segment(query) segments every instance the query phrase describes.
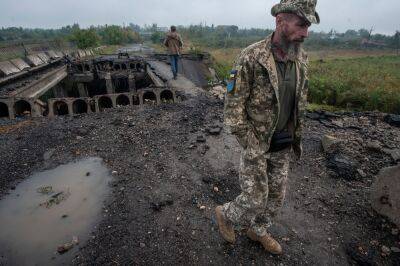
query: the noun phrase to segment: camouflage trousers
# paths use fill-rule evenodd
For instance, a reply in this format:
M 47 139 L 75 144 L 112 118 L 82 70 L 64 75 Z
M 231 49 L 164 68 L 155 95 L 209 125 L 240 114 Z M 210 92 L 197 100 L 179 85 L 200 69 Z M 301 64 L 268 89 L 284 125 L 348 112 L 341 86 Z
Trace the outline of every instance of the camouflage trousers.
M 225 217 L 236 226 L 253 229 L 257 235 L 262 236 L 266 234 L 268 228 L 272 223 L 272 219 L 281 208 L 285 197 L 290 156 L 292 149 L 288 148 L 278 152 L 271 153 L 256 149 L 247 148 L 242 152 L 239 173 L 239 181 L 241 189 L 241 193 L 234 201 L 224 204 L 223 208 Z

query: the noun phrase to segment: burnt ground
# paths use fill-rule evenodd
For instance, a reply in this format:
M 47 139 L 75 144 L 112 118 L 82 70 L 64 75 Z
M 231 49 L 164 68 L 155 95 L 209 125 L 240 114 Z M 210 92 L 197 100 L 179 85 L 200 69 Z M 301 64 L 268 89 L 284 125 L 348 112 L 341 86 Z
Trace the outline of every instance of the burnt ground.
M 400 253 L 382 254 L 382 246 L 400 247 L 400 238 L 395 233 L 395 226 L 372 210 L 369 199 L 370 187 L 376 174 L 382 167 L 395 165 L 390 156 L 378 149 L 373 150 L 366 144 L 371 140 L 378 140 L 384 148 L 399 148 L 400 129 L 383 123 L 381 114 L 344 114 L 339 117 L 312 115 L 306 121 L 304 136 L 304 156 L 301 161 L 293 163 L 290 175 L 288 195 L 283 209 L 271 231 L 284 247 L 284 256 L 273 256 L 265 253 L 259 245 L 250 241 L 242 234 L 235 245 L 226 244 L 218 233 L 213 211 L 216 205 L 233 199 L 239 192 L 237 175 L 240 150 L 234 138 L 218 130 L 223 120 L 223 103 L 201 92 L 196 96 L 188 95 L 186 100 L 177 104 L 146 107 L 142 109 L 135 109 L 130 107 L 108 110 L 104 113 L 50 119 L 42 118 L 1 127 L 0 140 L 0 198 L 34 172 L 55 167 L 68 162 L 91 156 L 100 156 L 114 173 L 111 198 L 104 203 L 103 218 L 91 234 L 91 240 L 69 252 L 77 252 L 71 264 L 82 265 L 193 265 L 217 264 L 222 265 L 350 265 L 400 265 Z M 342 140 L 329 155 L 322 152 L 321 137 L 329 132 Z M 345 156 L 345 166 L 326 167 L 335 155 Z

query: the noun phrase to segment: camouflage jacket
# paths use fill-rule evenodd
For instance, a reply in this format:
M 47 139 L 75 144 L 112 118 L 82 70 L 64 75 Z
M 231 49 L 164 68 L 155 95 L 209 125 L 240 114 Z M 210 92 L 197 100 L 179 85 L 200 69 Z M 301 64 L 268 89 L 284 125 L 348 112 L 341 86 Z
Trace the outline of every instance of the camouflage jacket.
M 242 51 L 236 62 L 235 70 L 237 71 L 235 85 L 233 90 L 227 93 L 225 104 L 224 116 L 225 124 L 232 134 L 236 136 L 239 142 L 244 148 L 250 147 L 268 151 L 272 136 L 276 128 L 280 112 L 278 79 L 275 60 L 271 50 L 272 38 L 272 34 L 264 40 L 256 43 L 248 47 Z M 301 132 L 307 100 L 308 83 L 307 72 L 308 59 L 304 51 L 301 48 L 297 53 L 295 58 L 296 70 L 296 95 L 294 113 L 294 136 L 295 142 L 293 148 L 299 157 L 301 154 Z

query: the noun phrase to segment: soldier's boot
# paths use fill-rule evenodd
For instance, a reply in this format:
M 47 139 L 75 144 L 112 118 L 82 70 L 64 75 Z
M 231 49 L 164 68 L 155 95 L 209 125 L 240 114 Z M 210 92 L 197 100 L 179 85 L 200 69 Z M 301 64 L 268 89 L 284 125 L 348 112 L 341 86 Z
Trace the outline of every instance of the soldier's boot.
M 282 254 L 282 248 L 280 244 L 273 238 L 268 234 L 265 235 L 260 237 L 252 230 L 250 228 L 247 232 L 247 236 L 252 240 L 261 243 L 265 250 L 273 254 L 278 255 Z
M 235 241 L 236 235 L 235 237 L 235 232 L 232 226 L 229 221 L 226 220 L 223 213 L 223 207 L 221 206 L 217 206 L 215 209 L 216 217 L 219 228 L 219 231 L 222 236 L 226 241 L 232 243 L 232 245 Z

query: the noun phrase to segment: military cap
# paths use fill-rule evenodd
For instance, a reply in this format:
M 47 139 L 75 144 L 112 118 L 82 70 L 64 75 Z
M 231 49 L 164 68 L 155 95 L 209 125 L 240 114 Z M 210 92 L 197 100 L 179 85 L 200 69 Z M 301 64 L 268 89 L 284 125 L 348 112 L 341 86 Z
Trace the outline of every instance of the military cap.
M 293 13 L 303 18 L 311 24 L 314 23 L 314 24 L 318 24 L 320 23 L 320 19 L 318 14 L 315 10 L 317 2 L 317 0 L 280 0 L 282 1 L 278 4 L 274 5 L 271 10 L 271 15 L 275 16 L 280 13 Z

